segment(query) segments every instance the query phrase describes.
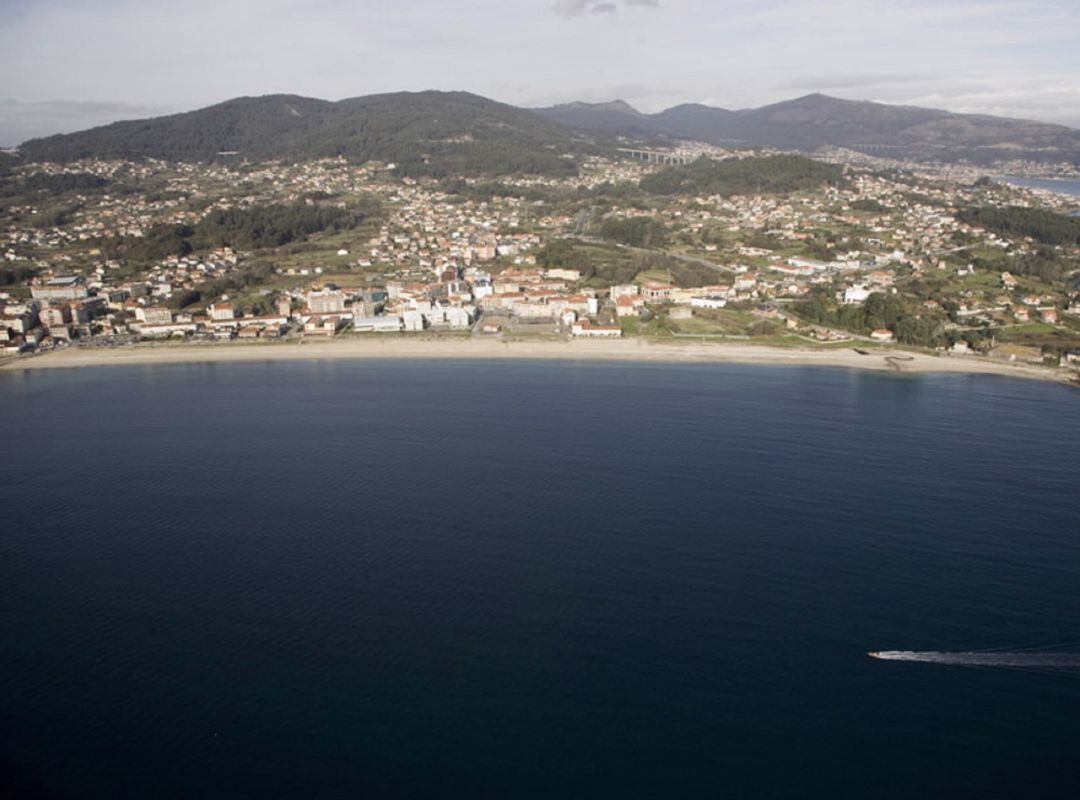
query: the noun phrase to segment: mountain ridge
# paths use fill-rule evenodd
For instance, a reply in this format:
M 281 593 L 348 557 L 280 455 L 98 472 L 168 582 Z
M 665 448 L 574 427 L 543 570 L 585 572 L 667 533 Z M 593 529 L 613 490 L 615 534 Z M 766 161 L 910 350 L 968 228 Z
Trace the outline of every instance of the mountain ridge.
M 422 175 L 501 173 L 568 174 L 576 170 L 575 157 L 602 150 L 617 138 L 672 141 L 689 140 L 724 146 L 763 147 L 808 152 L 837 147 L 898 159 L 987 165 L 1013 159 L 1080 164 L 1080 130 L 1050 123 L 845 99 L 814 93 L 756 108 L 732 110 L 695 103 L 680 104 L 656 113 L 643 113 L 624 100 L 595 103 L 575 102 L 528 110 L 465 92 L 426 91 L 385 93 L 331 101 L 289 94 L 238 97 L 197 110 L 148 119 L 117 122 L 84 131 L 28 140 L 18 148 L 25 161 L 71 161 L 87 157 L 148 158 L 202 161 L 216 160 L 231 152 L 250 159 L 335 157 L 395 162 L 403 174 Z
M 732 110 L 694 103 L 682 104 L 650 115 L 639 112 L 633 124 L 621 130 L 614 116 L 591 114 L 588 106 L 577 108 L 569 115 L 563 105 L 534 109 L 538 114 L 572 127 L 618 136 L 640 135 L 644 129 L 656 137 L 695 140 L 717 145 L 740 144 L 812 151 L 826 147 L 843 147 L 871 154 L 916 160 L 965 161 L 983 164 L 1014 157 L 1042 161 L 1067 161 L 1080 166 L 1080 130 L 1056 124 L 988 115 L 962 114 L 937 109 L 838 98 L 816 92 L 791 99 L 755 108 Z
M 157 158 L 180 161 L 214 161 L 232 153 L 251 159 L 337 157 L 395 162 L 403 175 L 438 175 L 454 173 L 513 172 L 560 174 L 576 171 L 575 165 L 563 155 L 587 151 L 591 145 L 571 129 L 528 111 L 465 92 L 389 92 L 331 101 L 286 94 L 234 98 L 202 109 L 143 120 L 120 121 L 84 131 L 29 140 L 18 148 L 26 161 L 71 161 L 86 157 Z

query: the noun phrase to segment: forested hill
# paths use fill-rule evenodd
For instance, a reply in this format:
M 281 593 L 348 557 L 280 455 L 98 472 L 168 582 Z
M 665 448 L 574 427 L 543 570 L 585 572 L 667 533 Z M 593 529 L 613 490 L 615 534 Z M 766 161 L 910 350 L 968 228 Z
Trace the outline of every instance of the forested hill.
M 987 207 L 978 207 L 963 209 L 957 215 L 961 222 L 982 227 L 999 234 L 1012 237 L 1028 237 L 1041 244 L 1054 245 L 1080 245 L 1080 219 L 1042 209 L 1012 206 L 1007 208 Z
M 797 155 L 778 155 L 758 158 L 732 158 L 719 161 L 703 158 L 686 165 L 666 169 L 648 176 L 641 181 L 641 188 L 653 194 L 678 194 L 731 196 L 742 194 L 776 194 L 816 189 L 827 184 L 837 184 L 843 181 L 842 168 Z
M 463 92 L 428 92 L 373 95 L 334 102 L 291 95 L 239 98 L 195 111 L 145 120 L 119 122 L 86 131 L 31 140 L 19 147 L 24 160 L 67 162 L 87 157 L 130 158 L 153 157 L 178 161 L 211 161 L 226 158 L 300 160 L 339 155 L 356 160 L 394 161 L 405 175 L 570 174 L 578 169 L 573 160 L 620 136 L 641 139 L 694 140 L 725 146 L 768 147 L 810 152 L 826 147 L 840 147 L 892 158 L 986 164 L 1015 158 L 1080 164 L 1080 131 L 1063 126 L 811 95 L 761 108 L 735 111 L 688 104 L 656 114 L 642 114 L 623 102 L 596 104 L 575 103 L 530 111 Z
M 589 150 L 592 143 L 531 112 L 466 93 L 428 92 L 375 95 L 333 102 L 290 95 L 239 98 L 196 111 L 145 120 L 119 122 L 86 131 L 31 140 L 19 148 L 25 160 L 66 162 L 88 157 L 135 159 L 149 157 L 180 161 L 210 161 L 236 157 L 252 159 L 283 158 L 298 160 L 339 155 L 360 161 L 371 159 L 397 163 L 400 173 L 414 175 L 537 173 L 554 175 L 574 173 L 578 167 L 568 155 Z
M 578 129 L 617 135 L 692 140 L 724 146 L 772 147 L 810 152 L 825 147 L 842 147 L 882 157 L 937 162 L 966 162 L 988 164 L 1020 158 L 1045 162 L 1067 162 L 1080 165 L 1080 131 L 1066 126 L 983 115 L 958 114 L 940 110 L 834 98 L 820 94 L 814 94 L 758 108 L 735 110 L 693 104 L 678 106 L 656 114 L 642 114 L 624 103 L 570 104 L 535 110 L 544 117 Z

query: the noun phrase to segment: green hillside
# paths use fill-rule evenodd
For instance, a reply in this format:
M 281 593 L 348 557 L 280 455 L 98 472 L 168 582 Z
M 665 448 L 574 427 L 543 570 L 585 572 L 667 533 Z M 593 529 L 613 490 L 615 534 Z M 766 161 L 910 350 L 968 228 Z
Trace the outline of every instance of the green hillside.
M 192 112 L 145 120 L 119 122 L 82 132 L 31 140 L 20 147 L 24 160 L 68 162 L 90 157 L 135 159 L 156 158 L 177 161 L 258 160 L 276 158 L 295 160 L 340 156 L 358 161 L 377 160 L 397 163 L 400 174 L 419 175 L 528 173 L 557 175 L 574 174 L 578 167 L 573 155 L 590 150 L 591 143 L 530 112 L 463 92 L 431 92 L 376 95 L 334 102 L 289 95 L 240 98 Z
M 827 184 L 837 184 L 843 181 L 842 168 L 797 155 L 779 155 L 757 158 L 735 158 L 718 161 L 702 157 L 691 164 L 665 169 L 641 180 L 641 188 L 653 194 L 673 195 L 677 194 L 730 196 L 745 194 L 772 194 L 816 189 Z

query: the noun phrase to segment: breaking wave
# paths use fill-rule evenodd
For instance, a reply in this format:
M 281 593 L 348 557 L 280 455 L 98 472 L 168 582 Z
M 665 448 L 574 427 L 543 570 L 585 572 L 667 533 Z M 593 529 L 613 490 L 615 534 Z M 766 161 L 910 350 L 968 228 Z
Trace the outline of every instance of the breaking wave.
M 1045 669 L 1080 670 L 1080 653 L 1028 652 L 1002 652 L 984 651 L 962 652 L 920 651 L 878 651 L 870 653 L 871 657 L 881 660 L 911 662 L 960 666 L 1029 669 Z

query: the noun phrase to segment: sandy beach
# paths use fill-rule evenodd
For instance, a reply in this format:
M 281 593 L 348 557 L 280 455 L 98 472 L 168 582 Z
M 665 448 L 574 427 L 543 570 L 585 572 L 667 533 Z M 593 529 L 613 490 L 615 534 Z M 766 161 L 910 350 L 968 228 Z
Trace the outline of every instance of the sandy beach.
M 193 345 L 148 344 L 114 348 L 68 348 L 30 357 L 11 358 L 0 361 L 0 370 L 23 370 L 175 363 L 366 359 L 531 359 L 605 361 L 724 363 L 775 365 L 825 366 L 907 373 L 941 372 L 995 374 L 1013 377 L 1067 382 L 1073 372 L 991 361 L 975 357 L 936 356 L 881 348 L 861 355 L 850 348 L 838 349 L 785 348 L 746 344 L 655 341 L 646 339 L 534 341 L 468 338 L 421 338 L 415 339 L 363 337 L 318 341 L 263 343 L 220 343 Z

